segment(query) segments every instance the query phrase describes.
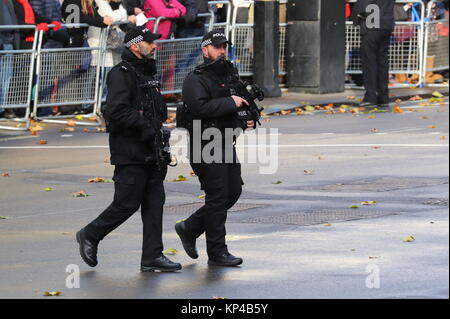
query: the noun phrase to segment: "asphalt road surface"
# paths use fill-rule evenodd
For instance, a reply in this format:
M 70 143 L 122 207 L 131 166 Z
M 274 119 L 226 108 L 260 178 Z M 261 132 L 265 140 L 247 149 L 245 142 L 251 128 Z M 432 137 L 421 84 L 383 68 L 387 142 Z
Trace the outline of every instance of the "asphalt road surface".
M 272 116 L 262 123 L 268 134 L 242 136 L 238 145 L 243 167 L 244 191 L 241 199 L 227 217 L 227 238 L 230 252 L 244 259 L 243 266 L 234 268 L 208 267 L 204 236 L 198 240 L 200 259 L 192 260 L 185 254 L 173 228 L 175 221 L 187 217 L 203 203 L 197 178 L 190 175 L 191 168 L 185 162 L 169 170 L 166 185 L 167 201 L 164 220 L 164 248 L 175 248 L 179 252 L 168 257 L 183 264 L 183 270 L 176 273 L 139 273 L 142 227 L 139 211 L 99 245 L 99 266 L 91 268 L 80 259 L 74 233 L 98 215 L 112 201 L 113 183 L 88 183 L 88 179 L 98 177 L 110 179 L 114 170 L 107 160 L 109 156 L 107 134 L 83 132 L 83 127 L 76 127 L 75 132 L 61 132 L 63 125 L 47 124 L 37 137 L 24 133 L 0 131 L 0 298 L 211 298 L 215 297 L 241 298 L 449 298 L 449 239 L 448 180 L 449 168 L 448 99 L 443 103 L 427 106 L 405 101 L 401 106 L 404 113 L 324 114 Z M 79 268 L 79 288 L 70 288 L 76 273 Z M 44 291 L 61 292 L 60 297 L 43 297 Z M 182 150 L 183 142 L 173 140 L 174 151 Z M 76 198 L 72 194 L 81 190 L 92 196 Z M 173 182 L 179 175 L 186 176 L 187 182 Z

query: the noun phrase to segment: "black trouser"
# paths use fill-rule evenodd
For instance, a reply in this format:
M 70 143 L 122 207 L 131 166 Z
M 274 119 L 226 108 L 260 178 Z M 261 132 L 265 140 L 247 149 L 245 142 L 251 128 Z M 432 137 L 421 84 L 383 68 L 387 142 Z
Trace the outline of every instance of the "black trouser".
M 185 221 L 186 231 L 197 239 L 204 231 L 206 236 L 207 250 L 209 256 L 219 255 L 227 251 L 227 246 L 225 242 L 226 231 L 225 224 L 227 216 L 227 212 L 238 200 L 242 192 L 241 163 L 226 164 L 212 163 L 213 164 L 195 163 L 191 163 L 194 172 L 199 178 L 202 188 L 206 193 L 205 205 L 198 210 Z
M 124 222 L 131 216 L 141 207 L 141 215 L 143 223 L 143 234 L 142 263 L 145 264 L 147 260 L 159 257 L 162 253 L 163 248 L 162 237 L 162 228 L 163 208 L 165 201 L 165 192 L 163 182 L 166 176 L 167 168 L 158 171 L 154 166 L 142 165 L 116 165 L 113 178 L 115 185 L 114 201 L 98 217 L 84 228 L 87 238 L 96 241 L 100 241 L 108 234 Z
M 374 29 L 368 30 L 361 37 L 362 42 L 361 47 L 361 56 L 363 75 L 364 86 L 366 90 L 364 101 L 376 104 L 385 104 L 389 103 L 389 92 L 388 88 L 389 78 L 389 48 L 390 38 L 392 33 L 392 29 Z

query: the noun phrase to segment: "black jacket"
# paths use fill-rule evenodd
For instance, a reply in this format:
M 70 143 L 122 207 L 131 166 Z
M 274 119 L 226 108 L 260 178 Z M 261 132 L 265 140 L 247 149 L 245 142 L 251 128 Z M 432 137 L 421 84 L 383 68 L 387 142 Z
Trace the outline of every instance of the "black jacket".
M 79 23 L 88 24 L 88 25 L 103 28 L 108 27 L 103 22 L 103 18 L 95 11 L 94 15 L 83 14 L 82 9 L 81 0 L 64 0 L 64 1 L 61 7 L 62 18 L 65 24 Z M 87 33 L 87 28 L 69 28 L 70 42 L 70 47 L 82 47 L 84 41 Z M 70 9 L 74 7 L 78 8 L 79 14 L 79 22 L 73 20 L 77 15 Z
M 146 164 L 146 158 L 150 156 L 154 153 L 154 148 L 152 143 L 142 141 L 142 134 L 151 127 L 151 121 L 143 115 L 142 105 L 141 101 L 144 92 L 139 88 L 140 81 L 137 71 L 140 77 L 149 80 L 153 80 L 156 73 L 156 62 L 153 60 L 140 60 L 132 53 L 128 49 L 124 49 L 122 56 L 122 62 L 117 65 L 108 73 L 107 80 L 108 94 L 104 113 L 104 117 L 108 124 L 108 128 L 110 133 L 109 139 L 112 165 L 137 164 Z M 161 123 L 167 120 L 167 107 L 158 89 L 151 89 L 159 122 Z
M 235 102 L 231 97 L 231 92 L 227 85 L 227 79 L 230 74 L 218 74 L 204 67 L 211 61 L 206 61 L 187 76 L 183 85 L 183 98 L 189 114 L 191 121 L 201 120 L 201 130 L 202 134 L 207 129 L 211 127 L 219 129 L 222 134 L 222 160 L 225 159 L 224 151 L 234 145 L 229 145 L 230 141 L 235 141 L 230 136 L 226 136 L 227 129 L 234 129 L 240 127 L 236 117 L 237 109 Z M 198 151 L 195 155 L 193 143 L 196 138 L 193 134 L 193 129 L 189 128 L 190 138 L 190 157 L 191 163 L 195 157 L 200 159 Z M 204 146 L 213 141 L 213 137 L 201 142 L 201 150 L 203 150 Z M 237 75 L 238 70 L 234 68 L 229 72 Z M 234 153 L 234 160 L 237 160 Z
M 133 15 L 135 14 L 134 11 L 135 8 L 139 8 L 139 9 L 143 10 L 143 0 L 123 0 L 122 2 L 127 11 L 128 15 Z
M 395 0 L 357 0 L 357 1 L 353 8 L 352 15 L 352 19 L 355 25 L 360 25 L 364 23 L 365 19 L 359 17 L 363 17 L 367 15 L 366 10 L 367 6 L 371 4 L 377 5 L 380 9 L 380 29 L 393 29 L 395 25 L 394 14 L 394 10 Z

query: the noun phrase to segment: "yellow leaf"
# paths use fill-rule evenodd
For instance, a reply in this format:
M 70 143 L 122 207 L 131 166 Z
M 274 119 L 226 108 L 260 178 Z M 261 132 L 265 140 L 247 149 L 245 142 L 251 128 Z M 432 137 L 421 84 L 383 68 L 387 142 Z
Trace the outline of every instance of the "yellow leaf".
M 205 199 L 206 197 L 206 195 L 204 194 L 197 197 L 200 199 Z
M 82 190 L 83 191 L 80 191 L 73 193 L 72 194 L 73 197 L 86 197 L 90 196 L 90 195 L 86 193 Z
M 169 248 L 165 250 L 162 253 L 165 255 L 175 255 L 178 251 L 174 248 Z
M 440 98 L 444 97 L 444 95 L 443 95 L 439 92 L 438 91 L 434 91 L 432 94 L 433 97 Z
M 45 291 L 43 294 L 43 296 L 60 296 L 61 294 L 62 293 L 58 291 L 56 292 L 51 292 Z
M 48 187 L 43 189 L 48 192 L 55 190 L 51 187 Z
M 329 227 L 333 225 L 331 224 L 327 223 L 329 224 L 324 224 L 324 226 Z
M 316 110 L 315 107 L 314 107 L 310 105 L 306 106 L 304 108 L 306 112 L 314 112 Z
M 353 209 L 357 209 L 360 207 L 358 205 L 354 205 L 350 207 Z
M 38 144 L 43 145 L 47 144 L 47 140 L 39 140 Z
M 415 241 L 415 237 L 412 235 L 408 236 L 407 236 L 403 238 L 403 242 L 411 242 Z
M 83 115 L 76 115 L 75 118 L 76 120 L 80 120 L 80 121 L 84 119 Z
M 182 175 L 179 175 L 176 179 L 170 180 L 173 182 L 180 182 L 187 181 L 187 178 Z

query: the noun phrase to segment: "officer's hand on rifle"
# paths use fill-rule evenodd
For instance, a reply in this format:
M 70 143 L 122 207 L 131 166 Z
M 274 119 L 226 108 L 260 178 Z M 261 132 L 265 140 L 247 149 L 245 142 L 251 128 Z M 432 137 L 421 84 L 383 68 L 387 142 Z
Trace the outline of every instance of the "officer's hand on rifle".
M 142 131 L 141 136 L 141 141 L 145 142 L 146 143 L 150 143 L 153 141 L 156 134 L 156 132 L 154 128 L 150 126 L 149 126 Z
M 233 95 L 232 94 L 231 99 L 232 97 L 235 103 L 237 108 L 245 106 L 249 106 L 249 102 L 242 98 L 238 96 Z

